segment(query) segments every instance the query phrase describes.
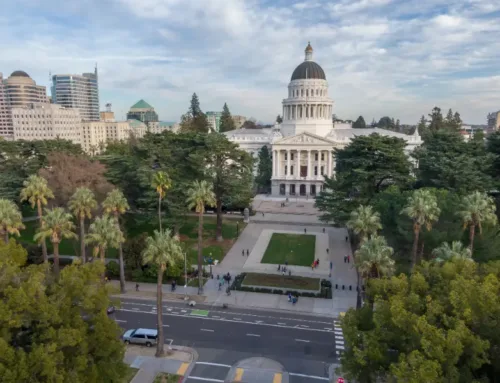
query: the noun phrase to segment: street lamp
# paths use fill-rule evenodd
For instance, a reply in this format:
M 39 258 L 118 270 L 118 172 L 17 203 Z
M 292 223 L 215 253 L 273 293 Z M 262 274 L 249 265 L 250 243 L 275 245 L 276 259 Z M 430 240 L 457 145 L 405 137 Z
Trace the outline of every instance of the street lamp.
M 185 300 L 187 300 L 187 267 L 187 253 L 185 250 L 184 252 L 185 274 L 184 272 L 185 280 L 184 290 L 185 292 Z
M 212 273 L 212 253 L 211 251 L 209 255 L 210 271 L 210 278 L 213 278 Z

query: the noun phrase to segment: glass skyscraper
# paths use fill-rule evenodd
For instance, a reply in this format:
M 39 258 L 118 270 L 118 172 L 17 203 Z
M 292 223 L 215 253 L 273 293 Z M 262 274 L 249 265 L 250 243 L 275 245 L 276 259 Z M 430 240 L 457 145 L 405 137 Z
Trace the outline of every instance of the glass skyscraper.
M 59 104 L 68 108 L 75 108 L 80 110 L 80 114 L 83 121 L 100 121 L 98 82 L 97 66 L 94 73 L 84 73 L 81 75 L 69 74 L 53 75 L 51 91 L 53 103 Z

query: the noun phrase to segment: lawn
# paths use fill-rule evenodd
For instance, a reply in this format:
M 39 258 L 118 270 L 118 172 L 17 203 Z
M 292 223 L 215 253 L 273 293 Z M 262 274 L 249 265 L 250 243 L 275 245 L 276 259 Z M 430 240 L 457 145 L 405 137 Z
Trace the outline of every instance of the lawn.
M 315 245 L 316 235 L 296 234 L 273 233 L 263 257 L 262 258 L 261 263 L 275 264 L 284 264 L 286 260 L 289 265 L 306 266 L 311 266 L 314 260 L 315 254 Z
M 135 375 L 137 374 L 138 370 L 137 368 L 134 368 L 128 365 L 126 367 L 126 374 L 123 380 L 123 383 L 127 383 L 131 382 Z
M 251 273 L 247 273 L 241 285 L 272 287 L 278 287 L 293 290 L 307 290 L 318 291 L 320 287 L 320 278 L 314 278 L 294 276 L 267 274 Z
M 165 373 L 159 373 L 155 378 L 153 383 L 177 383 L 181 382 L 183 377 L 182 376 Z

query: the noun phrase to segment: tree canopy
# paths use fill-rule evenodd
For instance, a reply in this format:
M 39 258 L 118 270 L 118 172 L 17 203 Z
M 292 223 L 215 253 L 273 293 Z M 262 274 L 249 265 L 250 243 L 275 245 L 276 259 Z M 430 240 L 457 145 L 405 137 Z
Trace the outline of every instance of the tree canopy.
M 258 156 L 257 175 L 255 179 L 256 184 L 259 189 L 267 193 L 270 192 L 271 187 L 272 169 L 272 159 L 271 154 L 268 147 L 265 144 L 259 151 Z
M 209 129 L 209 126 L 206 115 L 202 112 L 197 94 L 193 93 L 188 111 L 188 112 L 181 117 L 180 130 L 183 132 L 189 132 L 208 133 Z
M 358 129 L 362 129 L 367 128 L 365 121 L 363 117 L 364 116 L 359 116 L 357 120 L 353 123 L 352 127 Z
M 231 131 L 235 129 L 236 129 L 235 123 L 228 108 L 227 103 L 224 103 L 223 110 L 221 115 L 220 122 L 219 132 L 224 132 Z

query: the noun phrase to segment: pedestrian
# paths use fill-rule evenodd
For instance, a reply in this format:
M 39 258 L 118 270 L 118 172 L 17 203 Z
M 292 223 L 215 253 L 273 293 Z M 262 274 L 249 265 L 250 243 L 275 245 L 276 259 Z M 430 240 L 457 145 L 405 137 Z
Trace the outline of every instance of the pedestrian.
M 262 214 L 263 218 L 265 215 L 263 211 Z
M 282 269 L 282 276 L 286 275 L 285 274 L 285 269 Z
M 280 271 L 281 267 L 280 263 L 278 266 L 278 269 L 276 270 Z
M 305 227 L 304 229 L 304 233 L 307 233 L 307 229 Z
M 344 263 L 347 263 L 347 256 L 344 256 Z
M 219 282 L 218 286 L 219 284 L 218 290 L 221 291 L 222 283 L 220 280 Z
M 323 228 L 323 233 L 325 233 L 325 228 Z
M 314 261 L 311 265 L 312 270 L 314 270 L 315 264 L 315 263 Z
M 288 294 L 288 302 L 291 302 L 292 300 L 292 296 L 290 292 Z
M 329 254 L 329 248 L 326 249 L 327 254 Z
M 316 264 L 319 265 L 319 257 L 316 261 Z
M 242 251 L 242 256 L 246 255 L 245 254 L 245 251 L 243 249 Z
M 288 262 L 289 261 L 285 260 L 285 266 L 288 266 Z
M 348 255 L 347 258 L 347 262 L 350 263 L 350 255 Z
M 248 248 L 246 252 L 247 256 L 249 256 L 249 252 Z
M 289 275 L 290 277 L 291 275 L 291 270 L 288 271 Z
M 330 262 L 330 270 L 334 269 L 333 268 L 333 264 L 331 260 Z
M 139 285 L 140 284 L 136 283 L 136 291 L 139 291 Z
M 348 236 L 346 236 L 345 239 L 346 242 L 348 242 Z

